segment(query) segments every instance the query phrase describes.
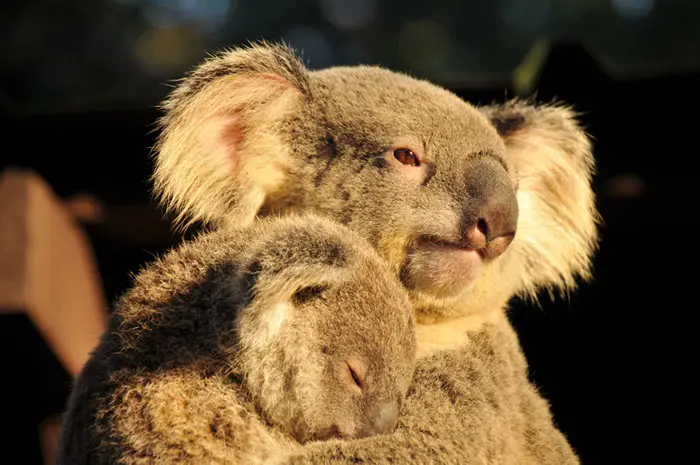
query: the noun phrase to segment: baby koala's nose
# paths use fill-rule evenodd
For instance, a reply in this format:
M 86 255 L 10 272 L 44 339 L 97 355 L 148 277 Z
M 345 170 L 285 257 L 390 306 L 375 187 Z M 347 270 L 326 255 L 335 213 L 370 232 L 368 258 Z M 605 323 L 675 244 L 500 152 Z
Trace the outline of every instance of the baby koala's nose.
M 374 414 L 370 418 L 366 425 L 360 433 L 360 436 L 370 436 L 391 433 L 397 426 L 399 414 L 399 405 L 398 401 L 394 400 L 392 401 L 385 401 L 379 404 L 375 410 Z

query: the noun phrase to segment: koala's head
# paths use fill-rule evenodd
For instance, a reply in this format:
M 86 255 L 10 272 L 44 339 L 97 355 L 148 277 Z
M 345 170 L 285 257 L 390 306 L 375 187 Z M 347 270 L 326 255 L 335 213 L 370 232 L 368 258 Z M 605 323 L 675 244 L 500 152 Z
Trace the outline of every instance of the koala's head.
M 249 300 L 236 323 L 240 341 L 236 356 L 244 374 L 246 386 L 267 419 L 285 430 L 301 442 L 334 437 L 355 438 L 390 432 L 395 428 L 402 402 L 412 377 L 415 349 L 413 312 L 405 290 L 370 245 L 357 234 L 327 219 L 294 217 L 263 221 L 252 230 L 253 241 L 244 254 L 243 281 L 247 282 Z
M 506 299 L 518 291 L 533 293 L 541 286 L 573 287 L 576 274 L 586 276 L 596 237 L 595 212 L 590 180 L 593 165 L 588 141 L 567 108 L 552 106 L 535 107 L 521 102 L 478 109 L 434 84 L 376 67 L 340 67 L 311 72 L 284 46 L 260 45 L 224 53 L 200 65 L 166 100 L 155 171 L 155 189 L 183 223 L 193 219 L 214 223 L 248 224 L 257 216 L 289 210 L 312 210 L 344 223 L 370 240 L 409 290 L 415 306 L 448 317 L 493 306 L 498 295 Z

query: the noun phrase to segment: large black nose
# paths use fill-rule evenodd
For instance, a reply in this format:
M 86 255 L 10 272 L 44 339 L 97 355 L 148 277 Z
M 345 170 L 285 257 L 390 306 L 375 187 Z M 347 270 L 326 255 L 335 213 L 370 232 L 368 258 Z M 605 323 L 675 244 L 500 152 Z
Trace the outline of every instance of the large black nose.
M 461 225 L 465 241 L 467 246 L 481 252 L 484 257 L 492 259 L 497 257 L 504 253 L 514 238 L 516 234 L 519 211 L 515 190 L 506 170 L 495 158 L 484 157 L 470 163 L 467 170 L 466 181 L 467 198 L 464 199 L 464 210 Z
M 387 434 L 392 432 L 397 427 L 398 421 L 400 406 L 398 401 L 394 400 L 379 402 L 370 417 L 369 420 L 362 428 L 359 434 L 360 437 L 364 437 L 382 434 Z

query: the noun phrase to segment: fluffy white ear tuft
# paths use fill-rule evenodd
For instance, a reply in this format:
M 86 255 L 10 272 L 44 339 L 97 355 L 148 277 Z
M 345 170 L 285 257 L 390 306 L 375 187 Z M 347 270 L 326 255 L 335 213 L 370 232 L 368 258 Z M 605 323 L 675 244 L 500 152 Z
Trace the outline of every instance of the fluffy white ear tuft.
M 518 199 L 520 207 L 518 230 L 510 252 L 525 267 L 520 269 L 518 293 L 535 299 L 539 289 L 559 290 L 565 293 L 577 287 L 577 278 L 590 279 L 592 258 L 598 247 L 598 224 L 600 219 L 595 204 L 595 198 L 591 183 L 595 169 L 590 140 L 576 119 L 576 115 L 569 107 L 559 104 L 536 105 L 520 100 L 512 100 L 504 104 L 487 106 L 480 108 L 490 119 L 505 141 L 507 157 L 515 170 L 518 181 Z
M 280 123 L 309 93 L 308 72 L 290 49 L 284 46 L 261 44 L 222 53 L 207 60 L 181 81 L 162 106 L 166 113 L 160 122 L 161 133 L 155 151 L 154 190 L 161 203 L 176 216 L 177 223 L 184 227 L 196 221 L 211 223 L 231 222 L 239 226 L 250 224 L 270 193 L 283 188 L 289 148 L 280 136 Z

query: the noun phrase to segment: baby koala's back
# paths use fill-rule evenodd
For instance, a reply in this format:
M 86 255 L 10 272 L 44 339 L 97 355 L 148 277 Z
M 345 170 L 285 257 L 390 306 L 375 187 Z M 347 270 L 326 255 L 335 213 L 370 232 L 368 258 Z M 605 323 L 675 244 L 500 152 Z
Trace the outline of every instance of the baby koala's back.
M 131 290 L 118 301 L 108 329 L 77 381 L 65 415 L 58 464 L 105 463 L 161 463 L 196 460 L 211 463 L 254 463 L 301 442 L 336 437 L 354 438 L 389 432 L 394 426 L 411 377 L 415 347 L 412 311 L 404 290 L 369 244 L 347 228 L 309 215 L 262 220 L 246 230 L 220 230 L 195 238 L 140 271 Z

